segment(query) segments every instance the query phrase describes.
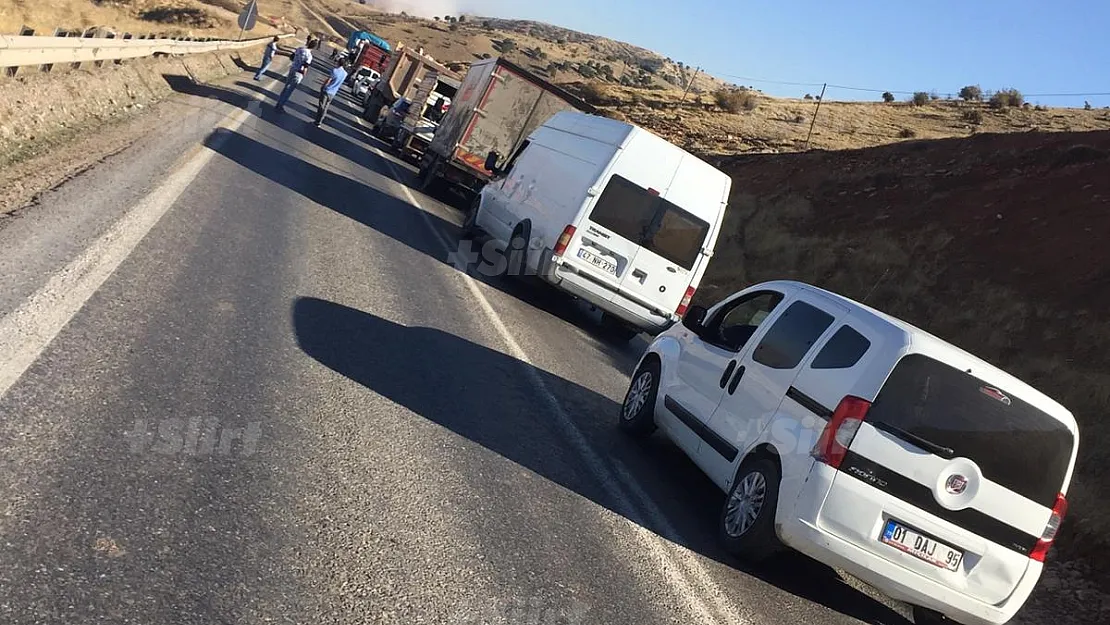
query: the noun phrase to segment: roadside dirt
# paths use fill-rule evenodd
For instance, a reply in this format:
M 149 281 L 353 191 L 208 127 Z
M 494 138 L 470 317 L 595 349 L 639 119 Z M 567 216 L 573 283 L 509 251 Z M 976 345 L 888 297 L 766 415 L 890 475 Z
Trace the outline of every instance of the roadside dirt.
M 172 115 L 147 115 L 155 105 L 174 93 L 165 75 L 209 81 L 255 68 L 260 51 L 248 50 L 241 53 L 196 55 L 184 57 L 141 59 L 118 65 L 112 64 L 55 74 L 31 74 L 0 82 L 0 177 L 4 193 L 0 195 L 0 216 L 32 203 L 37 194 L 51 188 L 133 143 L 136 139 L 174 122 Z

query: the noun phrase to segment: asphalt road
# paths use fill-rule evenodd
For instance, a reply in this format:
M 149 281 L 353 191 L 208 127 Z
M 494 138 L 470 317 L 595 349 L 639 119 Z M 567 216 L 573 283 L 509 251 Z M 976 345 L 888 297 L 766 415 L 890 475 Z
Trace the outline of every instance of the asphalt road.
M 621 346 L 601 335 L 588 310 L 544 290 L 453 263 L 460 212 L 406 187 L 414 172 L 366 134 L 346 96 L 337 99 L 323 129 L 308 123 L 316 99 L 302 88 L 282 116 L 272 110 L 278 85 L 244 75 L 221 86 L 199 86 L 172 78 L 180 114 L 166 128 L 44 196 L 38 205 L 0 223 L 0 539 L 0 623 L 630 623 L 906 623 L 899 613 L 801 556 L 749 570 L 720 552 L 713 531 L 722 496 L 677 450 L 660 438 L 634 444 L 615 431 L 617 408 L 644 340 Z M 314 88 L 323 74 L 314 70 L 303 86 Z

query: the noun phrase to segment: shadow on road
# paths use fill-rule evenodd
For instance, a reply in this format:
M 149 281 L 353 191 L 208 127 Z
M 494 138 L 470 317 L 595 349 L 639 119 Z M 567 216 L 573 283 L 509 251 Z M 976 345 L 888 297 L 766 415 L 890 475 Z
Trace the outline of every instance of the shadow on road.
M 724 497 L 675 447 L 657 435 L 641 445 L 616 432 L 617 403 L 589 389 L 484 346 L 435 328 L 405 326 L 337 303 L 314 298 L 298 298 L 291 309 L 298 347 L 321 364 L 427 419 L 698 553 L 736 567 L 736 562 L 722 552 L 715 538 L 716 513 Z M 784 591 L 869 623 L 891 625 L 907 623 L 894 611 L 844 583 L 832 570 L 799 555 L 788 555 L 768 566 L 739 567 L 747 573 Z M 679 535 L 668 536 L 645 521 L 641 513 L 615 500 L 579 462 L 570 461 L 555 450 L 573 448 L 564 420 L 536 400 L 537 392 L 527 380 L 537 375 L 606 465 L 621 463 L 658 506 Z

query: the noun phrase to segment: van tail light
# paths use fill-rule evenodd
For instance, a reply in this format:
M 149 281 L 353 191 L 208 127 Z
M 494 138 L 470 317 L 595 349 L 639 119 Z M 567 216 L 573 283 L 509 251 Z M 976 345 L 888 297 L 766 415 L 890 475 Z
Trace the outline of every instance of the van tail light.
M 695 293 L 697 289 L 693 286 L 688 286 L 675 312 L 677 316 L 681 317 L 685 315 Z
M 1041 537 L 1037 542 L 1030 554 L 1030 559 L 1040 562 L 1044 562 L 1047 554 L 1057 534 L 1067 509 L 1067 502 L 1065 497 L 1062 493 L 1057 495 L 1055 503 L 1053 507 L 1051 516 Z
M 819 461 L 835 469 L 839 468 L 858 430 L 871 406 L 871 403 L 858 397 L 847 396 L 842 399 L 822 432 L 818 441 L 813 450 L 811 455 Z
M 576 228 L 572 225 L 567 225 L 564 229 L 557 241 L 554 250 L 554 256 L 562 256 L 565 252 L 576 230 Z

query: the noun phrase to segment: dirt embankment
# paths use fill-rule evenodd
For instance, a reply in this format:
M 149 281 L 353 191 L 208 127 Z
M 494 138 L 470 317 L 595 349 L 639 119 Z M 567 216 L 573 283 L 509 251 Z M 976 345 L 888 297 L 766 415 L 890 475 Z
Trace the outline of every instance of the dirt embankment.
M 1081 133 L 1035 133 L 980 135 L 972 138 L 913 142 L 852 151 L 726 157 L 716 163 L 733 177 L 733 195 L 718 250 L 697 297 L 704 304 L 757 281 L 778 278 L 800 279 L 839 292 L 905 319 L 987 359 L 1040 388 L 1074 412 L 1081 428 L 1081 449 L 1067 517 L 1045 577 L 1020 622 L 1110 623 L 1110 506 L 1103 495 L 1110 491 L 1110 452 L 1104 442 L 1110 438 L 1110 327 L 1104 319 L 1110 308 L 1110 249 L 1104 241 L 1110 230 L 1110 131 Z
M 0 184 L 5 189 L 0 198 L 0 215 L 29 203 L 36 193 L 54 186 L 73 173 L 125 147 L 137 137 L 137 133 L 122 131 L 122 126 L 138 120 L 142 112 L 174 92 L 166 77 L 173 76 L 200 81 L 210 81 L 257 67 L 261 51 L 260 47 L 237 52 L 140 59 L 118 64 L 110 62 L 99 68 L 90 63 L 87 68 L 48 74 L 30 73 L 0 82 Z

